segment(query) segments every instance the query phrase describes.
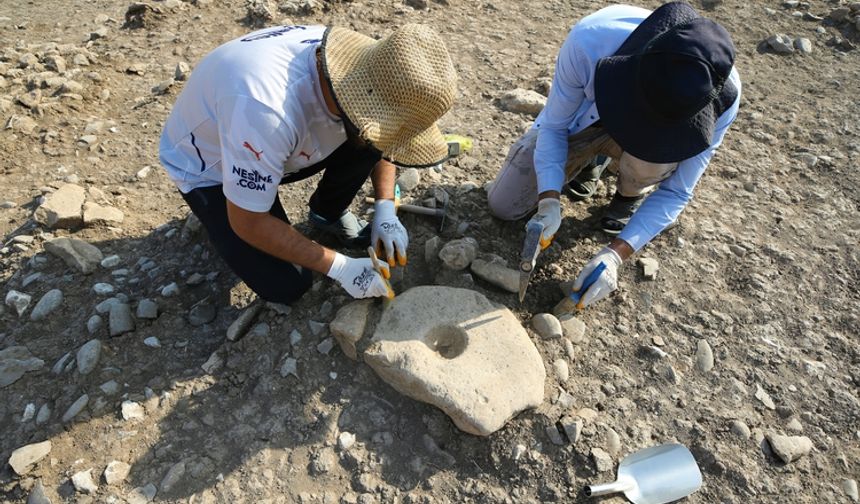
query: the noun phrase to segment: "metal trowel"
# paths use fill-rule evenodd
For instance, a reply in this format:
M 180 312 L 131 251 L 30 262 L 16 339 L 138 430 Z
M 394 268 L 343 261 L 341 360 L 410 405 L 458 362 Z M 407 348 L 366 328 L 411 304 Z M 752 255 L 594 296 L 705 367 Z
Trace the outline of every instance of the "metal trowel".
M 622 492 L 633 504 L 666 504 L 683 498 L 697 491 L 702 486 L 702 475 L 692 454 L 685 446 L 678 444 L 667 444 L 644 449 L 627 456 L 621 462 L 618 469 L 618 476 L 616 482 L 589 486 L 584 489 L 585 495 L 593 497 Z
M 526 234 L 520 258 L 519 268 L 520 272 L 519 287 L 519 300 L 522 304 L 532 274 L 535 267 L 537 258 L 542 248 L 541 239 L 541 235 L 544 229 L 543 225 L 537 222 L 528 222 L 526 229 Z

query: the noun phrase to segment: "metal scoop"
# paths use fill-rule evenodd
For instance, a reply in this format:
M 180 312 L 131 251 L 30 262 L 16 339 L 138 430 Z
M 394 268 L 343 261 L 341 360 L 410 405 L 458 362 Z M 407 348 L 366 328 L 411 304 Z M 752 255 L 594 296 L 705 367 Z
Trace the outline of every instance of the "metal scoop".
M 618 469 L 618 476 L 616 482 L 589 486 L 584 489 L 586 496 L 594 497 L 621 492 L 634 504 L 665 504 L 685 497 L 697 491 L 702 486 L 702 475 L 692 454 L 685 446 L 678 444 L 667 444 L 644 449 L 627 456 L 621 462 Z

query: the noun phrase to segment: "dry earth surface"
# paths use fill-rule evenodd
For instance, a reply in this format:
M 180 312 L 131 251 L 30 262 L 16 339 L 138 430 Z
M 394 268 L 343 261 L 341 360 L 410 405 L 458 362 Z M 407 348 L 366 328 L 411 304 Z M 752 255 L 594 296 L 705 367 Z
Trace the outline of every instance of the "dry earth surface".
M 529 330 L 547 368 L 544 403 L 487 438 L 461 433 L 441 411 L 402 396 L 335 346 L 324 326 L 349 299 L 338 287 L 321 277 L 308 295 L 292 307 L 265 307 L 238 342 L 226 341 L 227 328 L 254 298 L 216 256 L 156 159 L 159 131 L 183 82 L 171 80 L 217 45 L 259 26 L 299 23 L 340 24 L 379 38 L 407 21 L 429 24 L 445 36 L 460 76 L 457 105 L 442 121 L 445 131 L 472 136 L 475 148 L 438 170 L 426 170 L 406 196 L 418 202 L 450 194 L 449 219 L 441 233 L 429 218 L 406 215 L 411 261 L 395 289 L 436 283 L 475 289 L 514 311 L 527 328 L 533 314 L 550 311 L 562 295 L 559 288 L 607 239 L 595 227 L 615 183 L 608 177 L 594 201 L 566 204 L 558 241 L 542 257 L 524 305 L 513 295 L 463 271 L 446 271 L 424 243 L 438 235 L 443 243 L 464 236 L 477 240 L 481 254 L 497 254 L 513 265 L 521 244 L 524 222 L 501 223 L 487 213 L 485 191 L 514 140 L 529 126 L 532 116 L 503 110 L 499 98 L 516 87 L 545 93 L 558 49 L 573 22 L 607 2 L 489 0 L 322 2 L 318 0 L 243 3 L 224 0 L 154 1 L 126 15 L 130 3 L 115 0 L 19 1 L 0 2 L 0 202 L 0 279 L 4 304 L 0 309 L 0 352 L 17 355 L 33 369 L 0 389 L 0 502 L 35 502 L 236 502 L 586 502 L 580 490 L 585 483 L 612 479 L 616 462 L 639 448 L 676 440 L 692 449 L 704 473 L 704 486 L 688 503 L 855 502 L 860 462 L 860 253 L 860 121 L 857 5 L 835 0 L 749 2 L 710 0 L 695 7 L 726 26 L 734 38 L 744 87 L 740 113 L 681 220 L 638 255 L 659 261 L 657 278 L 647 280 L 634 259 L 622 269 L 618 294 L 580 315 L 586 332 L 548 340 Z M 67 182 L 87 189 L 86 200 L 123 211 L 83 227 L 51 229 L 35 220 L 39 204 Z M 86 276 L 44 249 L 47 242 L 63 235 L 85 240 L 113 258 Z M 113 296 L 136 310 L 144 298 L 157 302 L 157 318 L 136 317 L 135 330 L 110 338 L 107 312 L 99 326 L 96 306 Z M 313 180 L 280 188 L 288 213 L 303 231 Z M 5 463 L 19 446 L 51 440 L 51 452 L 21 476 Z M 779 33 L 809 39 L 811 50 L 779 54 L 766 40 Z M 785 464 L 775 453 L 768 436 L 806 436 L 788 441 L 801 458 Z M 63 292 L 56 310 L 31 321 L 34 305 L 52 288 Z M 574 419 L 582 431 L 571 440 L 556 428 L 563 416 Z M 16 313 L 13 290 L 33 297 L 21 316 Z M 94 363 L 85 355 L 96 343 L 78 351 L 93 338 L 102 345 Z M 366 215 L 369 207 L 356 200 L 352 210 Z

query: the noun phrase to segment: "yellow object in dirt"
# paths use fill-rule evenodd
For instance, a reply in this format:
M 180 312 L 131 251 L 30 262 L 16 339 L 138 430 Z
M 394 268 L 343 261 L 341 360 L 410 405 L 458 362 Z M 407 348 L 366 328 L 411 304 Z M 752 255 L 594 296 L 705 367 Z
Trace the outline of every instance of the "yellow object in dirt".
M 449 145 L 449 155 L 453 157 L 468 151 L 473 147 L 473 139 L 466 136 L 454 134 L 447 134 L 443 136 L 445 140 Z

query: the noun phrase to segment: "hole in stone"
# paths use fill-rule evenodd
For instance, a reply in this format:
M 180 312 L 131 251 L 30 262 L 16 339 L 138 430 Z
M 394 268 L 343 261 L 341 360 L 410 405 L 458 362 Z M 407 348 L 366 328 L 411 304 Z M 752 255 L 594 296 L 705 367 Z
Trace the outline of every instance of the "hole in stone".
M 452 325 L 434 327 L 425 338 L 425 342 L 429 348 L 437 353 L 444 358 L 448 359 L 452 359 L 462 354 L 466 348 L 467 342 L 467 334 L 465 330 L 460 327 Z

